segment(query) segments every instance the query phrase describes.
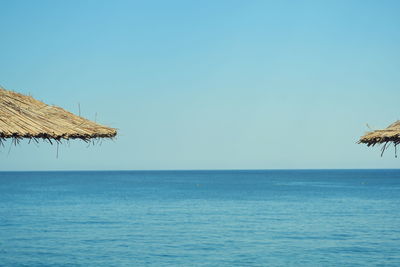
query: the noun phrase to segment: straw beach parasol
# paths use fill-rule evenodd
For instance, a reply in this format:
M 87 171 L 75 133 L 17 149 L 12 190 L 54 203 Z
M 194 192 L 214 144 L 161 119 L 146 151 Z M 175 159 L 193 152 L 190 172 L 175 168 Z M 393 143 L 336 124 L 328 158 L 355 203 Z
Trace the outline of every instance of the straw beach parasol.
M 57 143 L 63 140 L 76 139 L 80 139 L 87 142 L 92 139 L 101 138 L 111 138 L 115 137 L 117 133 L 116 129 L 110 128 L 96 123 L 71 113 L 59 107 L 48 105 L 29 96 L 27 96 L 0 88 L 0 143 L 8 138 L 12 138 L 15 143 L 21 139 L 26 138 L 35 140 L 40 139 L 48 140 L 51 144 L 54 139 Z
M 390 144 L 392 142 L 395 148 L 395 155 L 397 158 L 397 145 L 400 144 L 400 121 L 396 121 L 396 122 L 387 127 L 386 129 L 382 130 L 376 130 L 368 133 L 361 137 L 358 143 L 364 143 L 368 145 L 366 146 L 373 146 L 377 144 L 383 144 L 381 156 L 382 156 L 384 152 Z

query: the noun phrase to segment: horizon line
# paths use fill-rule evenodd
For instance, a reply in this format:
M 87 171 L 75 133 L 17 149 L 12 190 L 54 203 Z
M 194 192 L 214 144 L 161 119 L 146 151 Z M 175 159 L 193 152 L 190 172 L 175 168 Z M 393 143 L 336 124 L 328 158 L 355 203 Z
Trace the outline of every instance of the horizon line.
M 74 170 L 0 170 L 0 174 L 2 172 L 180 172 L 178 171 L 185 172 L 196 171 L 200 172 L 202 171 L 206 172 L 207 171 L 309 171 L 328 170 L 333 171 L 338 170 L 336 171 L 345 170 L 400 170 L 400 168 L 280 168 L 282 169 L 276 168 L 272 168 L 270 169 L 106 169 L 92 170 L 94 169 Z

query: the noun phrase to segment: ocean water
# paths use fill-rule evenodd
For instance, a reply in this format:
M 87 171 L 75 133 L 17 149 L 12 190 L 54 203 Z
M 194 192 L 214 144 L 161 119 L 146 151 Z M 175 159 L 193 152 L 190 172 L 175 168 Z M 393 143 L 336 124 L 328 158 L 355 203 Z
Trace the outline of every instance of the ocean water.
M 0 266 L 400 266 L 400 170 L 293 170 L 287 171 L 149 171 L 93 172 L 0 172 Z

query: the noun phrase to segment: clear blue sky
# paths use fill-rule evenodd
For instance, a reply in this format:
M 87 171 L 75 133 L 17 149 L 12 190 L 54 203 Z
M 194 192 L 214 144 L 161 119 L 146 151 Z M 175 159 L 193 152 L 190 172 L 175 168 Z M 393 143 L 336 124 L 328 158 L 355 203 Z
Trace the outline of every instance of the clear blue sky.
M 119 137 L 114 141 L 103 141 L 102 145 L 87 147 L 86 143 L 77 141 L 61 146 L 57 160 L 55 147 L 45 143 L 37 145 L 23 143 L 8 154 L 9 144 L 0 151 L 0 170 L 159 169 L 377 168 L 399 168 L 400 159 L 395 159 L 392 148 L 380 159 L 379 149 L 356 144 L 357 139 L 368 130 L 366 123 L 376 129 L 385 127 L 400 118 L 400 1 L 121 1 L 28 1 L 0 0 L 1 19 L 0 28 L 0 84 L 8 89 L 31 95 L 49 104 L 55 104 L 76 113 L 80 104 L 83 116 L 97 121 L 119 129 Z

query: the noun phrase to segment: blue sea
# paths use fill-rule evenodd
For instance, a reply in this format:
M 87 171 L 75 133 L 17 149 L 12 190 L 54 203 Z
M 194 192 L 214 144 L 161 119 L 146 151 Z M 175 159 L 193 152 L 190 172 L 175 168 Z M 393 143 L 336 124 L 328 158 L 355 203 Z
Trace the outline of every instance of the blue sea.
M 139 171 L 65 172 L 0 172 L 0 266 L 400 266 L 400 170 L 276 170 L 236 171 Z

